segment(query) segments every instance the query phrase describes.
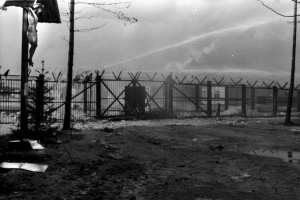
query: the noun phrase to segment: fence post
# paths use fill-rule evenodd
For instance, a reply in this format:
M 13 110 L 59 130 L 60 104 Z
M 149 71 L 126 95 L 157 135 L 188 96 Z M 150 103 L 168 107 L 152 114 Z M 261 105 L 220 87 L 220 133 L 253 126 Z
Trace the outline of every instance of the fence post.
M 83 99 L 83 109 L 85 114 L 87 114 L 87 82 L 84 82 L 83 84 L 84 88 Z
M 217 106 L 216 116 L 219 117 L 220 117 L 221 105 L 222 104 L 218 103 Z
M 98 76 L 97 74 L 96 79 L 96 114 L 97 118 L 101 118 L 101 76 Z
M 44 75 L 42 74 L 40 74 L 38 78 L 36 84 L 37 82 L 36 89 L 36 93 L 37 104 L 36 106 L 37 112 L 36 127 L 35 125 L 36 130 L 34 131 L 38 132 L 38 125 L 42 123 L 43 122 L 44 110 Z
M 278 90 L 276 86 L 273 86 L 273 116 L 275 117 L 277 116 L 278 106 Z
M 133 83 L 133 87 L 136 87 L 137 85 L 137 79 L 135 77 L 132 81 Z
M 255 88 L 253 87 L 251 87 L 251 110 L 255 110 Z
M 207 117 L 212 117 L 212 88 L 211 81 L 207 81 Z
M 300 89 L 297 89 L 297 112 L 300 112 Z
M 169 90 L 169 86 L 168 81 L 165 81 L 165 111 L 168 111 L 168 100 L 169 94 L 168 96 Z
M 165 80 L 165 110 L 168 112 L 173 112 L 173 85 L 174 81 L 172 77 L 172 72 L 170 75 L 169 74 Z
M 242 117 L 246 117 L 246 85 L 242 84 Z
M 228 90 L 229 92 L 229 87 L 227 86 L 225 86 L 225 108 L 223 109 L 228 110 L 229 104 L 229 94 Z
M 199 99 L 199 85 L 197 85 L 199 84 L 195 85 L 195 91 L 196 89 L 195 94 L 196 108 L 197 113 L 199 110 L 199 102 L 200 104 Z
M 169 105 L 169 108 L 168 108 L 170 112 L 173 112 L 173 83 L 171 82 L 170 81 L 168 85 L 169 87 L 168 86 L 169 94 L 168 98 L 169 102 L 168 101 Z

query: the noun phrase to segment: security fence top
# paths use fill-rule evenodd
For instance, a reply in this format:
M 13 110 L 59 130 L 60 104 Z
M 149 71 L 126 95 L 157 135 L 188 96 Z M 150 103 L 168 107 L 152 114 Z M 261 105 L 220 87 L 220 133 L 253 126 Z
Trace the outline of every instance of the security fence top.
M 123 74 L 124 71 L 120 71 L 116 72 L 112 71 L 108 73 L 104 70 L 98 71 L 93 71 L 89 70 L 76 75 L 73 80 L 73 83 L 80 83 L 95 82 L 99 79 L 110 81 L 129 81 L 162 82 L 166 82 L 179 84 L 190 85 L 207 85 L 206 80 L 212 80 L 212 85 L 217 86 L 232 87 L 239 86 L 243 83 L 247 85 L 248 88 L 253 88 L 264 89 L 262 88 L 270 89 L 274 86 L 276 86 L 281 90 L 288 89 L 288 82 L 284 81 L 284 82 L 268 80 L 243 80 L 243 78 L 237 78 L 239 79 L 221 77 L 210 75 L 194 75 L 190 76 L 182 73 L 173 74 L 174 72 L 166 74 L 166 73 L 162 71 L 161 76 L 157 76 L 159 72 L 130 72 Z M 52 71 L 50 83 L 53 80 L 55 82 L 65 83 L 67 79 L 60 71 L 57 75 Z M 12 75 L 8 74 L 0 74 L 0 79 L 5 80 L 20 80 L 20 75 Z M 28 80 L 35 80 L 38 76 L 30 76 Z M 300 89 L 300 83 L 294 85 L 294 89 Z M 96 75 L 93 78 L 93 73 Z
M 242 77 L 239 81 L 235 81 L 231 78 L 229 79 L 233 82 L 231 83 L 236 86 L 239 85 L 243 78 Z
M 184 83 L 183 82 L 186 78 L 186 76 L 184 76 L 180 83 Z
M 274 82 L 273 80 L 270 84 L 266 84 L 263 80 L 262 84 L 263 83 L 264 86 L 265 84 L 266 88 L 271 88 Z
M 175 81 L 178 81 L 176 82 L 182 84 L 183 82 L 186 78 L 186 76 L 183 77 L 182 80 L 178 80 L 180 79 L 176 76 L 175 77 Z
M 141 72 L 136 72 L 136 74 L 132 73 L 133 72 L 128 72 L 129 75 L 132 80 L 138 80 L 138 79 L 141 74 Z
M 277 85 L 278 85 L 280 89 L 285 89 L 286 85 L 287 87 L 288 82 L 286 82 L 282 87 L 277 81 Z
M 188 80 L 187 79 L 188 83 L 192 84 L 194 81 L 195 79 L 196 78 L 192 76 L 190 81 Z
M 148 74 L 147 72 L 146 74 L 150 81 L 153 81 L 155 77 L 157 74 L 157 72 L 155 72 L 155 73 L 152 77 L 152 79 Z
M 248 82 L 249 81 L 246 81 L 249 87 L 254 88 L 254 87 L 257 83 L 259 81 L 257 81 L 254 83 L 253 84 Z
M 81 80 L 80 76 L 81 76 L 79 73 L 78 76 L 77 74 L 73 80 L 73 83 L 79 82 Z
M 93 82 L 92 81 L 93 73 L 88 74 L 90 75 L 86 74 L 85 77 L 82 73 L 81 75 L 83 78 L 82 84 L 83 83 Z
M 112 72 L 115 79 L 116 80 L 121 80 L 120 75 L 121 77 L 122 72 L 122 70 L 118 75 L 117 77 L 114 72 Z
M 192 76 L 189 78 L 191 79 L 190 82 L 187 78 L 186 80 L 189 84 L 193 84 L 194 80 L 195 82 L 196 77 Z
M 163 76 L 163 78 L 165 82 L 167 78 L 161 73 L 162 78 Z
M 298 89 L 300 87 L 300 83 L 295 87 L 294 88 L 294 89 Z
M 105 71 L 104 69 L 100 75 L 100 71 L 98 70 L 95 71 L 95 72 L 97 79 L 102 79 L 103 76 L 105 72 Z
M 224 83 L 222 83 L 224 79 L 224 77 L 219 81 L 218 81 L 214 78 L 213 78 L 216 84 L 218 85 L 222 85 Z
M 62 75 L 62 71 L 61 73 L 60 71 L 56 77 L 53 71 L 52 74 L 54 81 L 59 82 Z
M 90 76 L 86 74 L 82 75 L 84 74 L 80 74 L 81 78 L 83 79 L 82 82 L 85 83 L 89 82 L 90 78 Z
M 205 76 L 205 77 L 201 82 L 198 78 L 197 76 L 196 78 L 200 84 L 203 84 L 207 78 L 207 76 Z
M 0 80 L 3 75 L 6 79 L 8 75 L 10 70 L 9 69 L 2 75 L 0 75 Z M 0 68 L 1 70 L 1 65 Z
M 136 79 L 137 81 L 140 76 L 142 72 L 137 72 L 135 77 Z

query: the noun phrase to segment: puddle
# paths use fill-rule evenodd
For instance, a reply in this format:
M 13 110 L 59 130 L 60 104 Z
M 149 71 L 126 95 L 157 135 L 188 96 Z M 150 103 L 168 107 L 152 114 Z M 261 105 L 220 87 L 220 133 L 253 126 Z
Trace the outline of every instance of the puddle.
M 300 164 L 300 152 L 296 152 L 280 150 L 261 149 L 236 149 L 235 152 L 239 152 L 252 155 L 262 156 L 279 158 L 284 161 L 287 162 L 296 163 Z

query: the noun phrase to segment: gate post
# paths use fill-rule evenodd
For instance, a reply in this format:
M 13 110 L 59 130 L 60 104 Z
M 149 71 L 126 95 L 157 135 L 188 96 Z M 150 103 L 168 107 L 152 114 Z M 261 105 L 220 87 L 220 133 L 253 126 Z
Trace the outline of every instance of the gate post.
M 167 81 L 165 81 L 165 105 L 164 103 L 165 107 L 165 111 L 168 111 L 168 90 L 169 92 L 168 88 L 169 86 Z
M 242 117 L 246 117 L 246 85 L 242 84 Z
M 165 110 L 168 112 L 173 112 L 173 85 L 175 81 L 174 81 L 172 77 L 172 72 L 170 75 L 169 74 L 165 80 Z
M 196 89 L 195 93 L 195 97 L 196 105 L 195 104 L 197 113 L 199 110 L 199 85 L 197 85 L 199 84 L 195 85 L 195 91 Z
M 169 98 L 168 96 L 169 103 L 168 101 L 169 104 L 169 109 L 168 107 L 169 111 L 169 112 L 173 112 L 173 83 L 169 83 L 169 88 L 168 86 L 169 94 Z
M 278 91 L 277 86 L 273 86 L 273 116 L 275 117 L 277 116 L 278 106 Z
M 255 110 L 255 88 L 253 87 L 251 87 L 251 110 Z
M 85 114 L 87 114 L 87 82 L 84 82 L 83 84 L 84 88 L 83 99 L 83 109 Z
M 220 103 L 217 103 L 217 107 L 216 114 L 217 117 L 220 117 L 221 105 Z
M 229 104 L 229 94 L 228 90 L 229 92 L 229 87 L 227 86 L 225 86 L 225 108 L 223 109 L 228 110 Z
M 133 87 L 136 87 L 137 85 L 137 79 L 135 77 L 132 81 L 133 85 Z
M 98 76 L 97 74 L 96 79 L 96 114 L 97 118 L 101 118 L 101 76 Z
M 212 88 L 211 81 L 207 81 L 207 117 L 212 117 Z

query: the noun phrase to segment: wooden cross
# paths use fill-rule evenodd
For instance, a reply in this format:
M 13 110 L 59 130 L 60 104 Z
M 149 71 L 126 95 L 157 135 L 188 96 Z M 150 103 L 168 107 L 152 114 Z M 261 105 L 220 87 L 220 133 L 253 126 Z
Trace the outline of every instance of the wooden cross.
M 22 42 L 21 65 L 21 117 L 20 119 L 21 131 L 23 139 L 28 137 L 28 113 L 27 109 L 28 93 L 29 88 L 28 85 L 28 53 L 29 47 L 27 35 L 28 21 L 28 11 L 23 7 L 33 7 L 35 0 L 6 0 L 3 7 L 15 6 L 23 8 L 23 14 L 22 37 Z M 37 0 L 37 3 L 41 3 L 41 4 L 45 5 L 45 11 L 43 15 L 43 20 L 39 20 L 39 22 L 56 23 L 61 23 L 57 4 L 57 0 Z

